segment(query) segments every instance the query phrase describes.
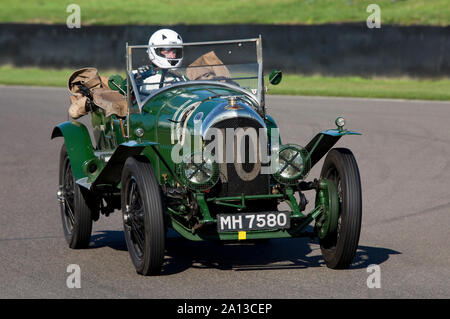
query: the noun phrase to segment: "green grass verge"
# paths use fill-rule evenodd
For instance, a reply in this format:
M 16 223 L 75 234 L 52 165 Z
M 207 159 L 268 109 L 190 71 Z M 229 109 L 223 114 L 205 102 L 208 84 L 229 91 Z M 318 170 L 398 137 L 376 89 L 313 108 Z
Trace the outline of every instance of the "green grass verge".
M 20 68 L 8 66 L 0 66 L 0 84 L 9 85 L 43 86 L 66 87 L 69 77 L 76 69 L 55 69 L 33 68 L 29 67 L 25 68 Z M 101 71 L 101 75 L 108 76 L 120 72 L 108 70 Z M 125 73 L 121 74 L 124 76 Z
M 410 25 L 415 24 L 438 25 L 449 25 L 450 17 L 450 6 L 448 0 L 292 0 L 171 0 L 159 1 L 137 0 L 128 1 L 120 0 L 97 1 L 87 0 L 19 0 L 1 0 L 0 22 L 51 23 L 65 23 L 69 15 L 66 11 L 68 4 L 77 3 L 81 9 L 81 25 L 133 24 L 152 25 L 253 23 L 270 24 L 318 24 L 340 22 L 357 22 L 366 21 L 370 13 L 366 13 L 367 6 L 372 3 L 380 5 L 382 23 Z
M 373 78 L 373 79 L 357 77 L 332 77 L 316 76 L 284 75 L 281 83 L 276 86 L 269 86 L 269 94 L 294 95 L 321 96 L 362 97 L 375 98 L 389 98 L 412 99 L 435 100 L 445 100 L 450 101 L 450 79 L 428 80 L 421 80 L 405 78 Z M 0 68 L 0 84 L 13 85 L 48 86 L 65 87 L 69 76 L 75 70 L 71 69 L 64 69 L 16 68 L 8 66 L 4 66 Z M 119 72 L 111 70 L 100 71 L 101 75 L 107 76 Z
M 407 78 L 372 78 L 350 77 L 334 77 L 312 76 L 286 75 L 278 86 L 269 86 L 269 94 L 305 95 L 316 96 L 331 96 L 381 98 L 415 99 L 430 100 L 450 100 L 450 79 L 427 80 L 423 80 Z

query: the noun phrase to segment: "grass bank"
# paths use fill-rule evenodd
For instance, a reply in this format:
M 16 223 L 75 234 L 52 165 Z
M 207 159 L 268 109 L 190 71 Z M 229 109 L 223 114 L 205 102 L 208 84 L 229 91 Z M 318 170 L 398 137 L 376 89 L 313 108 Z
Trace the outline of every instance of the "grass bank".
M 300 95 L 321 96 L 365 97 L 370 98 L 387 98 L 410 99 L 433 100 L 450 100 L 450 79 L 426 80 L 422 80 L 407 78 L 372 78 L 350 77 L 334 77 L 312 76 L 286 75 L 278 86 L 272 86 L 268 89 L 270 94 Z
M 224 24 L 239 23 L 270 24 L 316 24 L 366 21 L 370 13 L 365 12 L 368 6 L 373 0 L 224 0 L 168 0 L 162 1 L 132 0 L 128 1 L 118 0 L 99 1 L 85 0 L 38 0 L 1 0 L 2 8 L 0 12 L 0 22 L 49 23 L 65 23 L 69 15 L 66 11 L 68 5 L 74 3 L 80 6 L 81 20 L 82 25 L 132 24 L 151 25 L 198 24 Z M 448 0 L 377 0 L 375 3 L 381 7 L 381 23 L 408 25 L 418 24 L 427 25 L 449 25 L 450 17 L 450 8 Z
M 450 101 L 450 79 L 428 80 L 421 80 L 406 78 L 376 78 L 342 77 L 306 76 L 289 74 L 290 75 L 283 75 L 283 81 L 278 85 L 269 87 L 269 94 L 295 95 L 324 96 L 358 97 L 379 98 L 418 99 L 427 100 L 443 100 Z M 17 68 L 9 66 L 0 67 L 0 84 L 9 85 L 20 85 L 66 87 L 69 75 L 75 70 L 69 69 Z M 101 75 L 108 76 L 118 72 L 113 70 L 100 71 Z

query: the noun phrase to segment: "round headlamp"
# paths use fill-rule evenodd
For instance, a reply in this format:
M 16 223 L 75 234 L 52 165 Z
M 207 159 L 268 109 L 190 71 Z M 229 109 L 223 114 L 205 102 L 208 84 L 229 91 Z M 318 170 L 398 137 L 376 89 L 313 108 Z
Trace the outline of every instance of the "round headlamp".
M 282 177 L 288 179 L 295 179 L 300 176 L 303 170 L 303 160 L 300 152 L 293 148 L 286 148 L 279 153 L 279 157 L 278 174 Z
M 217 163 L 210 157 L 206 156 L 201 156 L 201 154 L 192 154 L 192 155 L 185 157 L 182 163 L 180 168 L 181 172 L 179 172 L 183 180 L 188 187 L 195 190 L 206 190 L 213 187 L 217 183 L 219 176 L 219 171 Z
M 184 173 L 187 179 L 193 183 L 198 184 L 202 184 L 206 182 L 211 178 L 213 169 L 212 166 L 212 161 L 209 159 L 205 159 L 207 160 L 202 163 L 186 163 L 185 167 L 184 168 Z
M 276 163 L 276 172 L 274 176 L 276 180 L 283 184 L 295 184 L 299 180 L 305 178 L 310 168 L 310 162 L 307 151 L 303 148 L 296 145 L 289 144 L 281 146 Z
M 345 119 L 342 117 L 337 117 L 335 121 L 335 124 L 340 128 L 342 128 L 345 124 Z

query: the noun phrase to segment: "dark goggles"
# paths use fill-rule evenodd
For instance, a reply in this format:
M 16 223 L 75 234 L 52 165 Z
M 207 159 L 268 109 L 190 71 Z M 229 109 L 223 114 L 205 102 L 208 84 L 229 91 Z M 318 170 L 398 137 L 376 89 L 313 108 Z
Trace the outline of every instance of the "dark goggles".
M 181 48 L 155 48 L 155 51 L 158 56 L 169 59 L 181 59 L 183 56 L 183 49 Z M 173 52 L 174 53 L 173 55 L 169 54 Z

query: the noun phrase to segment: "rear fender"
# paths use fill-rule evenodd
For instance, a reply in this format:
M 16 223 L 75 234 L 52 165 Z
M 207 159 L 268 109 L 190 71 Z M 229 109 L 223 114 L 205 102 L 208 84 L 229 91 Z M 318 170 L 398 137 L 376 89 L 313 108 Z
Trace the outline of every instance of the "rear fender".
M 51 137 L 51 139 L 62 136 L 64 139 L 70 163 L 75 180 L 79 180 L 88 176 L 88 171 L 91 163 L 95 163 L 97 166 L 101 166 L 101 163 L 94 154 L 92 143 L 89 133 L 86 127 L 81 123 L 73 121 L 73 122 L 66 121 L 66 122 L 61 123 L 54 128 Z M 101 170 L 101 167 L 97 168 Z
M 363 135 L 360 133 L 346 130 L 340 129 L 342 130 L 336 129 L 332 129 L 323 131 L 315 136 L 306 146 L 305 148 L 308 152 L 310 154 L 311 166 L 312 167 L 333 147 L 342 136 L 347 135 Z

